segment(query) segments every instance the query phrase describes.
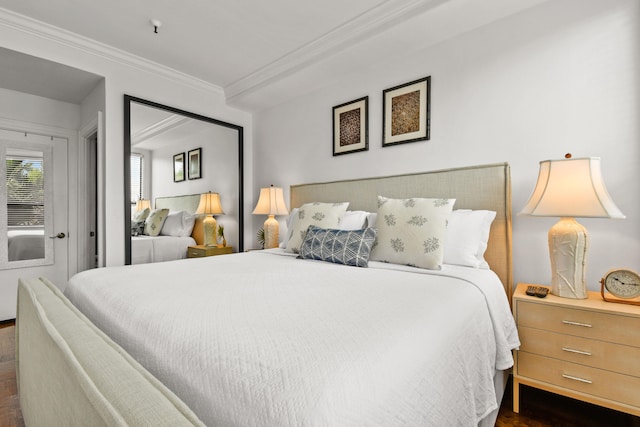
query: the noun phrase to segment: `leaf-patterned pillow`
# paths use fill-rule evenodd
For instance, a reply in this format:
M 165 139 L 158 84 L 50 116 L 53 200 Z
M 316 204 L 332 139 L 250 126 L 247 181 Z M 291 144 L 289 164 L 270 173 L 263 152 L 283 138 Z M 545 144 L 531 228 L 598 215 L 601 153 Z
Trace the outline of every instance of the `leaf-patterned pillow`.
M 154 236 L 158 236 L 167 217 L 169 213 L 169 209 L 158 209 L 151 212 L 145 221 L 144 232 L 145 235 Z
M 440 269 L 443 262 L 444 250 L 443 246 L 447 222 L 456 199 L 432 199 L 426 198 L 394 199 L 378 196 L 378 206 L 376 226 L 377 230 L 377 240 L 371 255 L 370 259 L 380 261 L 429 269 Z
M 286 246 L 286 252 L 299 253 L 300 247 L 305 236 L 307 229 L 311 225 L 321 228 L 334 229 L 338 229 L 340 220 L 344 216 L 349 204 L 348 202 L 340 203 L 325 203 L 316 202 L 304 204 L 298 209 L 296 221 L 293 221 L 293 228 Z

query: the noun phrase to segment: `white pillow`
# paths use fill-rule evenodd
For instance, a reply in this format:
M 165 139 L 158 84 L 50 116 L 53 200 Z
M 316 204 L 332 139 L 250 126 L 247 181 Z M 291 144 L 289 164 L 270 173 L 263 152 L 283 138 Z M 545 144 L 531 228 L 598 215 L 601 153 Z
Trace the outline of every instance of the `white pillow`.
M 145 221 L 144 234 L 151 236 L 158 236 L 169 213 L 169 209 L 158 209 L 151 212 Z
M 370 259 L 380 261 L 431 269 L 440 269 L 443 263 L 444 249 L 444 241 L 447 222 L 456 199 L 432 199 L 426 198 L 394 199 L 378 196 L 378 206 L 376 226 L 377 231 L 377 241 L 372 252 Z
M 196 219 L 196 215 L 192 215 L 186 212 L 184 212 L 183 217 L 183 223 L 182 221 L 183 228 L 180 237 L 188 237 L 192 235 L 192 234 Z
M 444 252 L 444 263 L 466 266 L 477 268 L 488 269 L 489 265 L 483 257 L 487 247 L 491 225 L 496 216 L 496 212 L 485 210 L 459 210 L 453 211 L 449 219 L 445 235 Z
M 328 228 L 337 229 L 340 221 L 344 215 L 348 206 L 348 202 L 340 203 L 325 203 L 315 202 L 304 204 L 298 209 L 297 214 L 292 220 L 292 225 L 290 229 L 289 236 L 286 247 L 287 252 L 298 253 L 309 225 L 313 225 L 320 228 Z
M 160 234 L 162 235 L 180 237 L 187 237 L 191 235 L 195 221 L 195 216 L 189 214 L 185 211 L 174 211 L 169 213 L 162 227 Z
M 352 230 L 357 230 L 365 228 L 368 212 L 364 211 L 346 211 L 339 223 L 338 229 L 343 230 L 351 231 Z

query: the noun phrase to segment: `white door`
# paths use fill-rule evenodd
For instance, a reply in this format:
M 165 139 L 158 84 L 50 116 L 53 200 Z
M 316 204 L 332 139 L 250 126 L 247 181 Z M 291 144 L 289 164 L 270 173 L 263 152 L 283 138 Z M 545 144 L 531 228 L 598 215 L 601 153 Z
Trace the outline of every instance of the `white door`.
M 5 130 L 0 129 L 0 220 L 0 320 L 15 318 L 18 277 L 47 277 L 63 289 L 68 279 L 68 182 L 67 139 Z

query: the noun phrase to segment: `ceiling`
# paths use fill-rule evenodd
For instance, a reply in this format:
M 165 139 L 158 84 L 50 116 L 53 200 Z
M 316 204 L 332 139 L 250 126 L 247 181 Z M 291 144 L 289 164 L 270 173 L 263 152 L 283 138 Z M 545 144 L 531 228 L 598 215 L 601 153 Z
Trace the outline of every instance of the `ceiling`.
M 221 88 L 230 104 L 248 109 L 264 107 L 283 100 L 277 96 L 283 87 L 309 90 L 317 86 L 318 77 L 327 78 L 327 72 L 338 74 L 398 52 L 398 45 L 407 50 L 430 45 L 530 7 L 545 0 L 330 0 L 315 1 L 281 0 L 257 1 L 191 0 L 187 3 L 170 0 L 119 0 L 97 1 L 57 0 L 0 0 L 0 13 L 11 15 L 19 14 L 41 22 L 43 31 L 54 26 L 181 72 Z M 6 73 L 5 51 L 0 51 L 3 66 L 0 75 Z M 158 19 L 162 24 L 155 34 L 151 19 Z M 0 85 L 15 84 L 3 77 Z

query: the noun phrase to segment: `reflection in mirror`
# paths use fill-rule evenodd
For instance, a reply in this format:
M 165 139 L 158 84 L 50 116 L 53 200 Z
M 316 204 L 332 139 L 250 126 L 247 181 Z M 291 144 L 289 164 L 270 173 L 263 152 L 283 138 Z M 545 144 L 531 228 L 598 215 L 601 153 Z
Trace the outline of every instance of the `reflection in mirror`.
M 227 245 L 232 247 L 233 252 L 243 252 L 243 128 L 239 126 L 125 95 L 125 170 L 129 171 L 125 176 L 125 213 L 127 226 L 125 232 L 125 264 L 165 261 L 187 257 L 187 246 L 203 245 L 204 241 L 203 228 L 203 215 L 196 214 L 201 194 L 209 192 L 219 193 L 224 214 L 216 215 L 217 224 L 223 227 Z
M 49 265 L 54 263 L 54 246 L 52 240 L 45 237 L 51 235 L 53 226 L 53 144 L 56 138 L 18 132 L 0 130 L 0 156 L 3 160 L 0 164 L 0 175 L 4 180 L 0 187 L 0 234 L 8 236 L 5 244 L 0 245 L 0 269 L 9 269 Z
M 8 262 L 37 259 L 43 259 L 45 255 L 44 233 L 45 219 L 44 192 L 44 174 L 43 170 L 44 156 L 42 151 L 19 149 L 7 149 L 5 161 L 6 165 L 7 223 Z

